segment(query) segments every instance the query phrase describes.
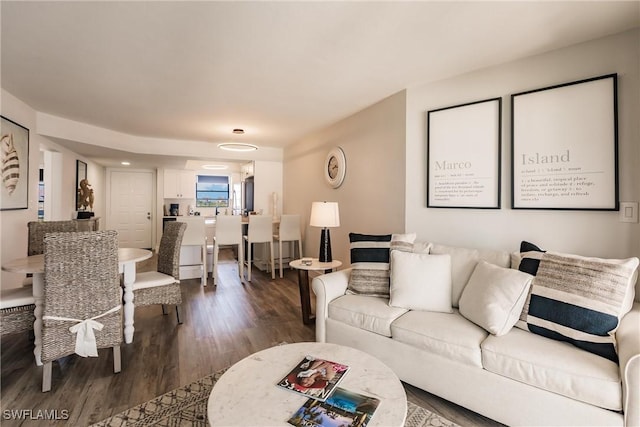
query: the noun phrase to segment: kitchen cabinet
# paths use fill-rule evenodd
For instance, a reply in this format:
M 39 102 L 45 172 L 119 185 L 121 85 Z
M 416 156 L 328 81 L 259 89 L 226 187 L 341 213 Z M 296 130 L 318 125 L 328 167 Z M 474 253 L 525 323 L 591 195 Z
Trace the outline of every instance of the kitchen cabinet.
M 196 176 L 195 171 L 189 170 L 178 170 L 164 169 L 164 198 L 181 199 L 196 199 Z

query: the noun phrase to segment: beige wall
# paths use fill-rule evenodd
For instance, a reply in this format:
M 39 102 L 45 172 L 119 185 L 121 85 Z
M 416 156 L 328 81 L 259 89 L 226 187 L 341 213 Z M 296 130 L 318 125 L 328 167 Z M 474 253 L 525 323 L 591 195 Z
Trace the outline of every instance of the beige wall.
M 640 224 L 619 222 L 619 212 L 530 210 L 514 210 L 510 209 L 511 165 L 510 94 L 612 73 L 618 74 L 620 200 L 640 202 L 640 34 L 638 29 L 608 37 L 410 89 L 392 96 L 346 119 L 313 134 L 286 149 L 284 159 L 284 212 L 301 212 L 304 221 L 308 222 L 311 202 L 317 200 L 339 201 L 342 227 L 332 230 L 333 257 L 349 264 L 348 232 L 374 233 L 417 232 L 418 240 L 473 247 L 516 251 L 522 240 L 529 240 L 546 249 L 592 256 L 621 258 L 640 255 Z M 426 209 L 426 114 L 428 110 L 461 104 L 495 97 L 503 97 L 502 140 L 501 210 L 464 209 Z M 335 191 L 323 181 L 322 168 L 328 149 L 341 145 L 347 156 L 347 174 L 343 185 Z M 319 242 L 319 230 L 305 226 L 305 255 L 317 257 Z
M 510 210 L 511 167 L 510 162 L 511 151 L 510 94 L 612 73 L 618 73 L 619 145 L 620 201 L 640 201 L 640 30 L 631 31 L 426 85 L 407 92 L 407 124 L 406 221 L 407 231 L 417 232 L 420 239 L 448 244 L 475 247 L 517 250 L 521 240 L 529 240 L 548 250 L 575 253 L 590 256 L 621 258 L 640 255 L 640 224 L 619 222 L 619 212 L 528 210 Z M 503 97 L 502 132 L 502 210 L 452 209 L 426 209 L 426 111 L 494 97 Z
M 311 203 L 315 201 L 335 201 L 339 203 L 341 226 L 331 230 L 332 252 L 334 257 L 349 265 L 349 249 L 348 232 L 377 233 L 404 232 L 405 174 L 405 92 L 403 91 L 379 102 L 325 129 L 308 136 L 284 150 L 284 213 L 300 213 L 304 224 L 304 256 L 318 257 L 320 229 L 308 226 Z M 331 188 L 323 178 L 323 167 L 328 151 L 337 145 L 344 150 L 346 158 L 346 174 L 343 184 L 337 189 Z

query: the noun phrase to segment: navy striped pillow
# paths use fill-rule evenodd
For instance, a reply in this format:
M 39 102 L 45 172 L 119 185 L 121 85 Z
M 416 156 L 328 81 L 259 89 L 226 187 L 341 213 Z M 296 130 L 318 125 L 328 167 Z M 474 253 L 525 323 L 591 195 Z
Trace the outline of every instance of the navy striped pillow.
M 516 268 L 521 271 L 535 276 L 538 270 L 540 261 L 546 251 L 543 250 L 534 244 L 526 241 L 522 241 L 520 247 L 519 260 L 517 266 L 513 264 L 512 268 Z M 519 319 L 514 326 L 524 330 L 529 330 L 526 319 L 528 314 L 531 297 L 531 287 L 530 287 Z
M 568 342 L 582 349 L 606 358 L 618 363 L 616 348 L 615 333 L 620 319 L 625 313 L 625 303 L 635 271 L 639 262 L 637 257 L 624 260 L 611 260 L 553 253 L 545 253 L 540 260 L 536 276 L 532 283 L 525 321 L 529 331 L 549 338 Z
M 526 241 L 522 241 L 520 247 L 521 258 L 520 263 L 518 267 L 519 270 L 535 276 L 537 272 L 539 264 L 542 254 L 546 252 L 541 249 L 537 246 L 531 243 Z
M 389 257 L 392 234 L 380 235 L 370 235 L 354 233 L 349 233 L 350 245 L 351 266 L 352 270 L 349 281 L 347 292 L 353 294 L 359 294 L 389 298 Z

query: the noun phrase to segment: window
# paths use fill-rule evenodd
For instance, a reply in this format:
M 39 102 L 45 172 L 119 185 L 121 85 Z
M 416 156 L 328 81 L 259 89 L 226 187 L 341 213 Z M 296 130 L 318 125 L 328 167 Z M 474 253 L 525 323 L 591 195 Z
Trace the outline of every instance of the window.
M 229 197 L 229 176 L 220 176 L 198 175 L 196 185 L 196 207 L 228 207 Z

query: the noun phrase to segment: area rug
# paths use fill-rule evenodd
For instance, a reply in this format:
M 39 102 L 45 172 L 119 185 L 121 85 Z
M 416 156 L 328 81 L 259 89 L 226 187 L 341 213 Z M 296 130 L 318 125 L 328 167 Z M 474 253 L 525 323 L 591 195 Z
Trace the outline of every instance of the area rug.
M 183 426 L 204 427 L 208 426 L 206 419 L 207 405 L 209 396 L 213 387 L 216 382 L 226 370 L 222 370 L 204 377 L 190 384 L 166 393 L 140 405 L 136 406 L 93 425 L 92 427 L 149 426 Z M 458 427 L 456 424 L 408 401 L 408 409 L 405 427 Z

